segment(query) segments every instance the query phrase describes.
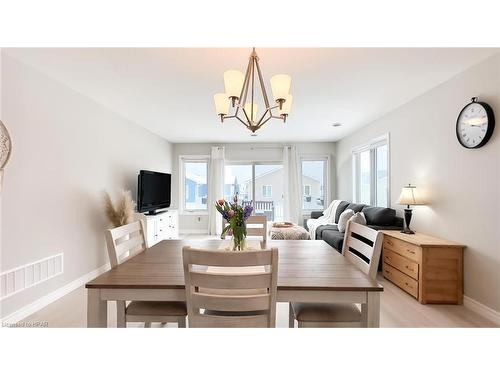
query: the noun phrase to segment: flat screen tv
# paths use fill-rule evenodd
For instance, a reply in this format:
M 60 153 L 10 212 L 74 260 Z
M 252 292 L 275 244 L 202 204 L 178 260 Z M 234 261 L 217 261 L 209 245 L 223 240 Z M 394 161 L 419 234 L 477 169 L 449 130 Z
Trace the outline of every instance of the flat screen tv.
M 138 191 L 137 204 L 139 212 L 147 212 L 150 214 L 155 214 L 157 209 L 167 208 L 170 206 L 171 196 L 171 174 L 144 170 L 140 170 L 138 178 Z

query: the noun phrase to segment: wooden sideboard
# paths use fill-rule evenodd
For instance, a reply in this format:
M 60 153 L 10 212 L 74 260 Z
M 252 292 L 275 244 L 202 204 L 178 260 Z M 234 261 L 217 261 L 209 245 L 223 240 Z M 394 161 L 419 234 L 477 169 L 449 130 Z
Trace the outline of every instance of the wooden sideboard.
M 463 304 L 463 251 L 465 246 L 449 241 L 419 233 L 411 234 L 405 234 L 398 231 L 382 230 L 384 235 L 382 256 L 384 277 L 414 297 L 421 303 Z

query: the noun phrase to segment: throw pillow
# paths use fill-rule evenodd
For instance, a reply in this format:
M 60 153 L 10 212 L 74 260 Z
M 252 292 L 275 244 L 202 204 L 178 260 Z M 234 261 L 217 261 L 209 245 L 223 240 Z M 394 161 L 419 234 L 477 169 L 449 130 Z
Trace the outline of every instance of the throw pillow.
M 339 232 L 344 233 L 347 225 L 347 222 L 355 215 L 353 210 L 349 209 L 346 210 L 340 214 L 339 218 L 338 223 L 337 222 Z
M 362 225 L 366 225 L 367 223 L 366 218 L 363 212 L 359 212 L 355 214 L 348 220 Z

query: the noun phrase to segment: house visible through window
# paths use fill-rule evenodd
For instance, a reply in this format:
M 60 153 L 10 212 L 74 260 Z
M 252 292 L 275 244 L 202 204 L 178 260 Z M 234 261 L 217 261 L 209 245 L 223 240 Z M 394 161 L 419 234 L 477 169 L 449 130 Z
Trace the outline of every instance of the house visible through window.
M 237 193 L 241 203 L 245 204 L 250 203 L 254 208 L 253 215 L 266 216 L 269 221 L 283 221 L 283 193 L 282 189 L 283 181 L 283 165 L 278 162 L 269 162 L 242 163 L 234 162 L 226 162 L 225 168 L 224 199 L 229 200 Z
M 325 208 L 325 206 L 327 187 L 326 183 L 327 179 L 327 173 L 328 157 L 322 158 L 304 158 L 301 160 L 302 176 L 302 208 L 305 210 L 321 210 Z
M 207 210 L 207 199 L 208 191 L 207 186 L 208 164 L 208 160 L 192 160 L 188 158 L 181 158 L 182 170 L 182 176 L 184 189 L 183 200 L 183 209 L 187 211 L 194 211 Z
M 389 168 L 388 137 L 385 136 L 372 141 L 368 144 L 358 148 L 353 151 L 353 197 L 355 202 L 365 204 L 382 207 L 389 207 L 389 177 L 388 172 Z

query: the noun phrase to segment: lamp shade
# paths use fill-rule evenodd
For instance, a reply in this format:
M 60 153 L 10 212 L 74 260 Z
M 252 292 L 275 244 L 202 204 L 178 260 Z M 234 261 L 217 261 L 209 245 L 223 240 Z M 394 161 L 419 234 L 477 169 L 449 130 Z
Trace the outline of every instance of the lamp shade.
M 217 115 L 227 115 L 229 111 L 229 107 L 230 103 L 228 96 L 226 93 L 219 93 L 214 95 L 214 99 L 216 111 Z
M 291 83 L 291 77 L 286 74 L 278 74 L 273 76 L 270 80 L 273 97 L 275 101 L 286 99 L 287 95 L 289 94 Z
M 420 198 L 417 191 L 416 186 L 412 186 L 410 183 L 409 185 L 402 188 L 401 194 L 397 203 L 403 205 L 421 205 L 425 204 Z
M 235 70 L 229 70 L 224 73 L 224 80 L 225 90 L 228 97 L 234 97 L 239 98 L 243 85 L 245 76 L 241 71 Z
M 293 102 L 293 96 L 289 94 L 288 94 L 285 99 L 285 101 L 283 104 L 282 109 L 279 109 L 279 114 L 282 115 L 289 115 L 291 110 L 292 100 Z
M 245 111 L 247 115 L 250 120 L 255 121 L 257 120 L 257 114 L 258 108 L 257 104 L 254 103 L 253 106 L 253 118 L 252 115 L 252 103 L 246 103 L 244 106 Z

